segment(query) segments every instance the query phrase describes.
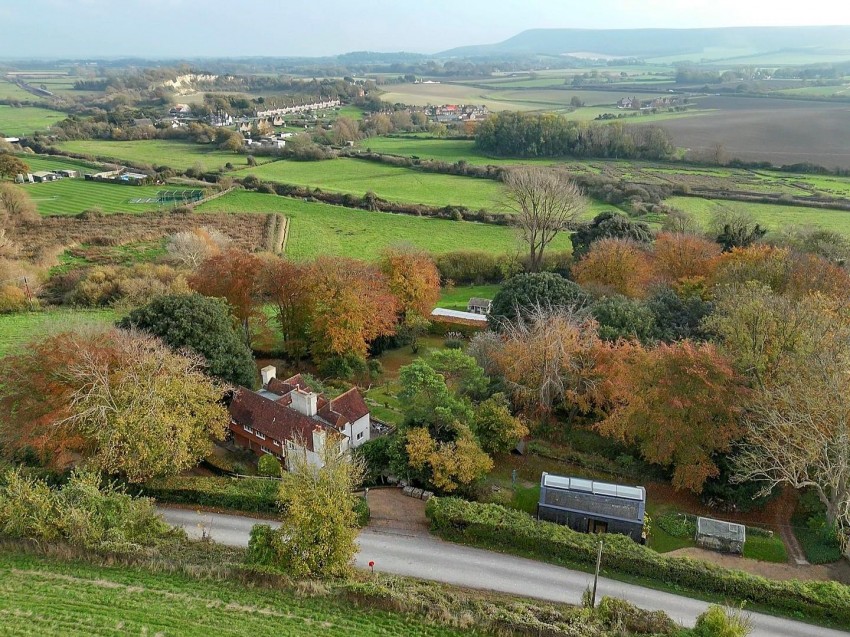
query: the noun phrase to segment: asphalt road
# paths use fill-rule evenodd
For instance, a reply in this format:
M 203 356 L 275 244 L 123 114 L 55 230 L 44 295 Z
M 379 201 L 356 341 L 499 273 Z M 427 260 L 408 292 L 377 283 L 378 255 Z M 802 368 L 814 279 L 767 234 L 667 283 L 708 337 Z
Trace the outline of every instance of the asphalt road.
M 446 542 L 430 536 L 379 531 L 364 529 L 358 537 L 359 551 L 355 561 L 358 567 L 367 569 L 369 561 L 374 561 L 376 571 L 408 576 L 466 587 L 491 590 L 545 600 L 578 604 L 583 592 L 592 582 L 592 575 L 540 562 Z M 247 546 L 251 527 L 259 522 L 278 526 L 273 522 L 245 517 L 160 507 L 160 512 L 169 523 L 183 527 L 192 538 L 209 537 L 218 543 L 235 546 Z M 597 597 L 610 596 L 625 599 L 645 609 L 662 610 L 675 620 L 690 627 L 707 606 L 706 602 L 600 577 Z M 848 633 L 758 613 L 750 613 L 753 624 L 752 637 L 847 637 Z

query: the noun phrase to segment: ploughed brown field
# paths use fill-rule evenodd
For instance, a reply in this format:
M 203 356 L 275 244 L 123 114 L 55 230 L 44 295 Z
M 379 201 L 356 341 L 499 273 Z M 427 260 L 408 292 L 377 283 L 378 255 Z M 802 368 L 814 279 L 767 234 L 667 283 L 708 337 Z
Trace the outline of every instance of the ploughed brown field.
M 738 158 L 749 161 L 770 161 L 776 165 L 808 162 L 831 168 L 850 168 L 850 103 L 835 103 L 767 98 L 712 96 L 697 100 L 699 109 L 719 109 L 699 116 L 666 121 L 661 125 L 671 133 L 675 146 L 708 152 L 721 143 L 728 158 Z

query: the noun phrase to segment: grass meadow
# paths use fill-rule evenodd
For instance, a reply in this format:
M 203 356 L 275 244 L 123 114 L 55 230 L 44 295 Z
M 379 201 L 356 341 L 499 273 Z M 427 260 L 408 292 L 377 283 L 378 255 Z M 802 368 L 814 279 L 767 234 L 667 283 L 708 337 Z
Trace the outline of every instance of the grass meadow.
M 0 77 L 0 99 L 4 100 L 8 99 L 12 100 L 29 101 L 37 102 L 37 101 L 45 99 L 35 95 L 26 91 L 15 84 Z
M 745 212 L 751 214 L 756 221 L 769 230 L 777 231 L 790 226 L 812 226 L 832 230 L 850 237 L 850 211 L 835 210 L 794 206 L 704 199 L 696 197 L 671 197 L 664 202 L 693 215 L 703 226 L 707 226 L 716 212 L 725 211 Z
M 78 140 L 63 142 L 57 145 L 62 151 L 93 156 L 102 159 L 118 162 L 125 161 L 159 166 L 164 165 L 179 170 L 185 170 L 199 163 L 205 170 L 215 170 L 221 168 L 228 162 L 237 168 L 247 166 L 247 156 L 232 152 L 219 150 L 214 147 L 173 140 L 105 141 L 99 140 Z M 258 156 L 258 164 L 266 159 Z
M 197 212 L 281 212 L 289 218 L 290 228 L 285 253 L 292 259 L 308 259 L 323 255 L 346 256 L 370 260 L 376 259 L 383 248 L 397 244 L 410 244 L 436 254 L 458 250 L 480 250 L 498 254 L 515 252 L 520 249 L 515 232 L 509 227 L 462 221 L 456 221 L 361 210 L 304 201 L 274 195 L 237 191 L 199 206 Z M 572 245 L 567 235 L 560 235 L 552 244 L 552 250 L 570 250 Z
M 38 131 L 46 130 L 55 123 L 68 117 L 65 113 L 57 111 L 35 107 L 13 107 L 5 105 L 0 105 L 0 132 L 7 136 L 26 136 Z M 28 97 L 33 97 L 27 92 Z
M 437 307 L 453 310 L 466 311 L 468 302 L 473 297 L 493 299 L 501 286 L 497 284 L 483 284 L 481 285 L 464 285 L 454 286 L 450 288 L 442 288 L 440 298 L 437 304 Z
M 112 309 L 96 310 L 72 310 L 64 309 L 8 314 L 0 314 L 0 356 L 4 356 L 31 339 L 41 336 L 45 333 L 60 327 L 68 327 L 70 323 L 81 322 L 90 322 L 104 324 L 111 324 L 119 317 Z
M 393 201 L 425 204 L 433 206 L 460 205 L 473 209 L 502 210 L 498 202 L 503 192 L 501 185 L 493 180 L 429 173 L 363 160 L 341 158 L 315 162 L 303 162 L 283 160 L 239 172 L 240 176 L 253 175 L 262 180 L 319 188 L 323 190 L 350 193 L 362 196 L 368 191 L 372 191 L 382 198 Z
M 310 636 L 318 634 L 345 637 L 389 635 L 409 635 L 415 637 L 461 635 L 462 631 L 429 625 L 408 616 L 358 607 L 330 597 L 297 596 L 288 591 L 253 588 L 240 583 L 190 579 L 184 575 L 154 573 L 130 567 L 96 567 L 2 552 L 0 558 L 0 634 L 13 636 L 60 636 L 65 637 L 99 635 L 180 635 L 186 637 L 238 637 L 249 635 L 256 637 Z
M 31 172 L 44 171 L 54 171 L 64 169 L 78 170 L 81 175 L 87 172 L 99 171 L 103 169 L 100 164 L 53 155 L 18 154 L 18 157 L 28 165 Z
M 122 212 L 143 212 L 160 209 L 160 205 L 156 203 L 130 203 L 135 198 L 154 198 L 158 192 L 167 188 L 162 186 L 131 186 L 102 182 L 86 181 L 82 179 L 62 179 L 58 181 L 29 184 L 22 186 L 37 206 L 40 213 L 53 215 L 76 214 L 89 209 L 98 208 L 107 213 Z

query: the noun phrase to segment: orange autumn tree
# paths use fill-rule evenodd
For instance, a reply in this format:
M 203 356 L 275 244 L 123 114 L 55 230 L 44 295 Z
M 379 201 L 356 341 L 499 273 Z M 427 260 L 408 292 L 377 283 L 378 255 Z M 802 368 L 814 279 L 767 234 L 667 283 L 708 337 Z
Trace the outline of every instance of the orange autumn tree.
M 675 285 L 684 283 L 697 284 L 710 278 L 716 267 L 722 248 L 716 243 L 692 234 L 674 233 L 662 233 L 657 236 L 653 250 L 655 271 L 660 278 L 669 283 Z
M 250 348 L 252 337 L 250 320 L 261 314 L 258 308 L 261 295 L 261 274 L 264 268 L 264 261 L 256 255 L 237 249 L 229 249 L 204 260 L 189 279 L 190 286 L 203 295 L 225 299 L 232 307 L 234 314 L 241 322 L 246 343 Z
M 398 301 L 399 311 L 404 316 L 415 314 L 424 317 L 429 316 L 440 296 L 440 276 L 433 258 L 426 252 L 412 248 L 393 247 L 383 251 L 379 263 L 380 269 L 387 278 L 389 288 Z
M 283 338 L 283 349 L 291 356 L 299 358 L 308 352 L 308 331 L 312 300 L 311 285 L 308 275 L 308 266 L 280 258 L 274 258 L 267 262 L 262 274 L 262 286 L 264 299 L 275 307 L 276 316 Z
M 727 453 L 743 432 L 738 420 L 743 388 L 730 362 L 719 353 L 713 344 L 696 344 L 687 340 L 671 344 L 661 344 L 655 349 L 645 349 L 637 343 L 623 343 L 611 345 L 600 370 L 606 377 L 613 392 L 610 414 L 596 426 L 602 434 L 628 444 L 636 444 L 647 461 L 673 468 L 673 486 L 700 493 L 707 478 L 719 475 L 719 470 L 712 457 L 716 453 Z
M 577 283 L 584 287 L 593 289 L 603 294 L 618 293 L 631 298 L 641 298 L 645 296 L 653 275 L 652 265 L 649 257 L 642 246 L 636 242 L 628 239 L 606 238 L 594 242 L 587 253 L 573 268 L 572 272 Z
M 369 343 L 379 337 L 391 335 L 395 331 L 398 305 L 384 274 L 371 264 L 347 258 L 320 257 L 310 267 L 307 274 L 312 302 L 312 314 L 310 320 L 310 330 L 313 354 L 319 359 L 336 355 L 343 356 L 351 354 L 361 357 L 367 356 Z

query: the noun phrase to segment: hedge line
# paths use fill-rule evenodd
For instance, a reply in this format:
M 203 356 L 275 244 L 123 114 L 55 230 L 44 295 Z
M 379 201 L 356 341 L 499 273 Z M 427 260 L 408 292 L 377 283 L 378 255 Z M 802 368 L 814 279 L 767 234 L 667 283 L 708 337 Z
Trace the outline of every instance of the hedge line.
M 240 479 L 224 477 L 174 477 L 149 481 L 140 487 L 142 493 L 161 502 L 188 504 L 224 508 L 257 513 L 274 514 L 279 512 L 276 499 L 279 484 L 276 480 L 244 478 Z
M 805 581 L 775 581 L 693 559 L 664 556 L 634 542 L 625 536 L 606 534 L 603 565 L 610 570 L 654 580 L 698 592 L 719 594 L 739 602 L 747 601 L 784 612 L 838 623 L 845 627 L 850 626 L 850 587 L 836 582 Z M 474 503 L 455 498 L 433 498 L 427 503 L 426 511 L 435 532 L 445 539 L 537 557 L 542 560 L 553 560 L 588 565 L 594 565 L 599 542 L 596 536 L 575 532 L 565 526 L 535 520 L 528 514 L 497 505 Z

